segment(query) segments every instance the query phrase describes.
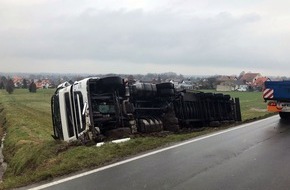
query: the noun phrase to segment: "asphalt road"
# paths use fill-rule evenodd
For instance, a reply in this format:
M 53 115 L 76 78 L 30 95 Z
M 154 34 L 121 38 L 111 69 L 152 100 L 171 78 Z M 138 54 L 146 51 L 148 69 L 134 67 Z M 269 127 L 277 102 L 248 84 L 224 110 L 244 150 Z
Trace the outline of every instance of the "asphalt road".
M 209 190 L 213 189 L 230 190 L 238 190 L 255 189 L 266 190 L 279 189 L 283 190 L 290 189 L 290 123 L 280 121 L 278 115 L 270 118 L 241 126 L 192 140 L 182 144 L 162 150 L 157 151 L 146 155 L 93 171 L 66 179 L 38 187 L 35 189 L 73 190 L 71 189 L 124 190 L 129 190 L 146 189 L 155 190 L 160 189 Z

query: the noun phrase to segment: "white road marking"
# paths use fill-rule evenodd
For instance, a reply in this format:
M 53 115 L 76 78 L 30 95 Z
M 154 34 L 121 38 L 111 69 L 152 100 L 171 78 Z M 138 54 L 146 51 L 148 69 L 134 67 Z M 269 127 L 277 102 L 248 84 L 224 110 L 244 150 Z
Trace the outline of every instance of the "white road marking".
M 152 155 L 157 154 L 161 152 L 175 148 L 182 146 L 199 141 L 209 138 L 226 133 L 253 125 L 264 122 L 265 121 L 273 119 L 273 117 L 277 117 L 278 116 L 273 116 L 268 118 L 250 123 L 240 125 L 240 126 L 235 127 L 218 132 L 208 135 L 200 137 L 190 140 L 168 147 L 161 149 L 148 153 L 138 156 L 122 161 L 112 164 L 96 169 L 79 174 L 66 178 L 62 179 L 52 182 L 39 186 L 32 188 L 28 189 L 31 190 L 38 190 L 50 187 L 59 184 L 72 180 L 85 176 L 102 171 L 111 168 L 127 163 Z

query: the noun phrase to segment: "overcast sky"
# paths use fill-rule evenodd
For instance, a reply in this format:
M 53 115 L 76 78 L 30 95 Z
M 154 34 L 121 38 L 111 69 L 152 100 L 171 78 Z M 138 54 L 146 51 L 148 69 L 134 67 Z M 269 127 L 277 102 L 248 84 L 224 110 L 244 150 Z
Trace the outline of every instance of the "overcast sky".
M 188 75 L 238 74 L 242 71 L 260 72 L 264 75 L 277 75 L 290 76 L 290 0 L 164 0 L 41 0 L 0 0 L 0 72 L 47 72 L 70 73 L 94 73 L 98 74 L 113 73 L 136 74 L 172 72 Z

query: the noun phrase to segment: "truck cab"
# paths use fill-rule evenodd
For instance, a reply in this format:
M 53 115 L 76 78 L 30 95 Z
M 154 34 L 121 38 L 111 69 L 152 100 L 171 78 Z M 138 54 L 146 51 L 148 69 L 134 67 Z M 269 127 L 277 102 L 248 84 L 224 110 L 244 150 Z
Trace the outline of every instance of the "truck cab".
M 60 84 L 51 100 L 52 117 L 53 123 L 54 138 L 70 142 L 79 139 L 84 141 L 91 140 L 100 141 L 104 134 L 108 131 L 113 129 L 126 127 L 124 121 L 129 119 L 129 115 L 124 113 L 123 106 L 128 98 L 126 95 L 126 88 L 123 80 L 119 77 L 104 77 L 106 78 L 91 77 L 75 82 L 71 85 L 67 83 Z M 127 127 L 124 131 L 131 131 L 132 129 Z
M 268 102 L 267 107 L 268 111 L 271 112 L 275 112 L 280 114 L 281 119 L 290 119 L 290 81 L 266 81 L 264 84 L 265 87 L 263 93 L 263 97 L 266 103 L 267 102 Z

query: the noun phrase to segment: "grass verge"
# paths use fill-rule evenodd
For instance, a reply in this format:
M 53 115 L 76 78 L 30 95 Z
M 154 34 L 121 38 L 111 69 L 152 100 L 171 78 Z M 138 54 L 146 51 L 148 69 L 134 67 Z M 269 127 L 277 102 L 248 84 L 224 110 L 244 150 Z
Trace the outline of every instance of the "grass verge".
M 36 93 L 30 93 L 26 90 L 20 89 L 16 89 L 13 94 L 9 95 L 4 91 L 0 91 L 0 122 L 7 133 L 4 152 L 5 160 L 8 164 L 7 170 L 4 176 L 4 180 L 1 184 L 0 189 L 8 189 L 27 185 L 38 181 L 51 179 L 63 175 L 78 171 L 102 166 L 139 153 L 168 145 L 168 144 L 182 141 L 218 130 L 224 129 L 226 127 L 216 128 L 207 128 L 206 130 L 187 133 L 152 136 L 140 137 L 121 144 L 107 144 L 101 147 L 89 146 L 72 146 L 64 142 L 55 141 L 51 138 L 52 128 L 50 108 L 50 98 L 54 90 L 40 90 Z M 269 115 L 265 110 L 266 106 L 261 96 L 261 93 L 237 92 L 227 93 L 234 97 L 240 97 L 242 116 L 244 121 L 249 121 L 254 118 L 261 118 Z

